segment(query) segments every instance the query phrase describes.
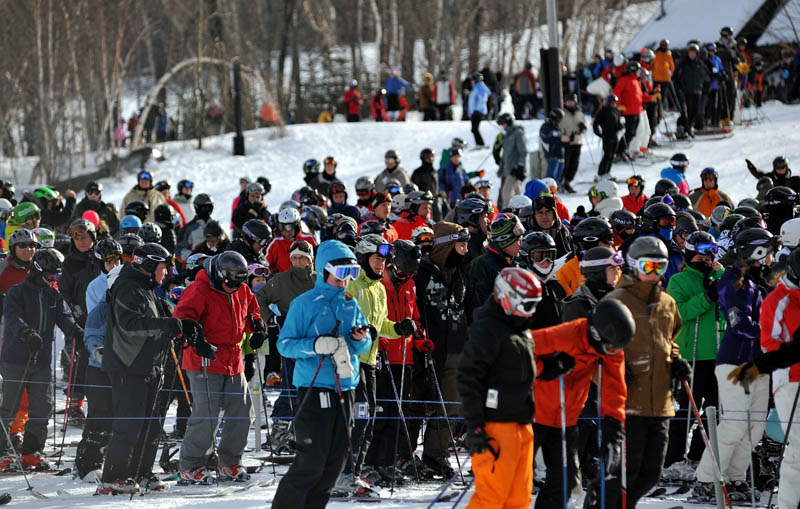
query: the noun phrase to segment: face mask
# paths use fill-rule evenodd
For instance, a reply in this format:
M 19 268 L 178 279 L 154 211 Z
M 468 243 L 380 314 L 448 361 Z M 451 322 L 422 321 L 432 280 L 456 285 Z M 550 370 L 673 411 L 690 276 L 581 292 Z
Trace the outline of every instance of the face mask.
M 706 263 L 701 261 L 692 262 L 688 263 L 690 267 L 704 274 L 708 274 L 712 271 L 712 267 Z
M 671 228 L 659 228 L 658 233 L 659 237 L 666 241 L 672 241 L 673 237 L 674 230 Z
M 258 291 L 261 287 L 263 287 L 265 283 L 263 283 L 258 285 L 257 285 L 252 288 L 252 290 L 254 293 Z

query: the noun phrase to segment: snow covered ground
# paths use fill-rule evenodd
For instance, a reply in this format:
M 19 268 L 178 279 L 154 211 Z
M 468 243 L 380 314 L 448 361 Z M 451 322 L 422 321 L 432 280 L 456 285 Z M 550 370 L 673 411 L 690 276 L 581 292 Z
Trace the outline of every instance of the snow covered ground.
M 174 142 L 163 145 L 168 160 L 150 165 L 156 179 L 193 179 L 197 192 L 210 192 L 217 201 L 216 217 L 226 224 L 230 216 L 230 203 L 238 192 L 238 177 L 265 175 L 272 181 L 273 189 L 268 198 L 272 211 L 302 184 L 302 164 L 305 159 L 334 155 L 339 162 L 338 174 L 350 187 L 360 175 L 374 176 L 382 169 L 383 155 L 388 148 L 396 148 L 409 174 L 418 164 L 418 152 L 426 146 L 438 151 L 449 145 L 452 138 L 459 135 L 473 143 L 469 122 L 409 122 L 404 123 L 316 124 L 288 126 L 285 138 L 270 139 L 273 133 L 269 128 L 246 132 L 247 157 L 231 157 L 231 135 L 206 139 L 202 151 L 194 150 L 192 142 Z M 733 137 L 721 140 L 697 139 L 692 146 L 666 144 L 653 152 L 667 156 L 678 151 L 686 152 L 691 162 L 687 175 L 692 188 L 700 186 L 699 171 L 706 166 L 714 166 L 720 173 L 720 186 L 736 200 L 755 195 L 755 182 L 746 169 L 743 159 L 748 158 L 762 169 L 769 169 L 775 155 L 784 154 L 791 161 L 800 160 L 800 107 L 770 104 L 763 108 L 768 120 L 738 127 Z M 92 497 L 94 487 L 65 478 L 36 473 L 30 477 L 34 488 L 53 498 L 45 501 L 36 500 L 27 492 L 22 476 L 0 477 L 0 492 L 9 491 L 14 498 L 13 504 L 22 507 L 80 507 L 112 503 L 121 507 L 146 506 L 157 508 L 183 507 L 190 504 L 197 507 L 220 507 L 235 504 L 239 507 L 263 506 L 272 500 L 276 487 L 255 489 L 221 498 L 183 498 L 175 493 L 134 498 L 133 503 L 124 498 Z M 386 489 L 381 507 L 425 507 L 435 496 L 436 486 L 397 489 L 393 499 Z M 588 133 L 577 181 L 590 182 L 601 155 L 598 139 Z M 647 179 L 647 192 L 651 191 L 664 163 L 645 165 L 617 164 L 611 172 L 623 179 L 635 171 Z M 474 151 L 468 149 L 463 160 L 467 170 L 486 168 L 488 177 L 493 178 L 496 167 L 487 150 Z M 118 204 L 135 181 L 135 174 L 118 180 L 106 179 L 104 198 Z M 575 186 L 579 194 L 561 196 L 572 211 L 580 204 L 587 204 L 586 192 L 591 185 L 584 183 Z M 522 122 L 526 129 L 530 147 L 535 147 L 540 120 Z M 645 500 L 639 506 L 658 509 L 675 507 L 682 501 Z M 489 144 L 499 130 L 490 123 L 484 122 L 480 129 Z M 78 431 L 70 427 L 66 443 L 76 443 L 79 439 Z M 268 466 L 253 479 L 266 480 L 273 475 Z M 260 451 L 246 454 L 245 464 L 257 463 L 252 457 L 265 455 Z M 337 507 L 360 507 L 374 504 L 337 503 Z M 58 408 L 64 408 L 64 396 L 59 388 Z M 68 456 L 74 456 L 75 447 L 67 447 Z M 287 467 L 276 468 L 279 479 Z M 70 494 L 56 495 L 59 489 L 69 490 Z M 470 496 L 469 492 L 460 503 L 464 507 Z M 754 116 L 755 111 L 745 112 L 745 119 Z M 46 452 L 53 452 L 50 438 Z M 168 420 L 167 430 L 172 430 L 172 421 Z

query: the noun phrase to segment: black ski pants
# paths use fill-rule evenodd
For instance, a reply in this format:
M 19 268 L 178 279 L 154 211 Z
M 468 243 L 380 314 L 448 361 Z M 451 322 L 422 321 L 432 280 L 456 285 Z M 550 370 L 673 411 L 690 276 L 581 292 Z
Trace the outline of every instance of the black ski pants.
M 546 476 L 545 483 L 536 497 L 535 508 L 540 509 L 563 507 L 563 473 L 562 440 L 561 429 L 534 423 L 534 450 L 541 448 L 546 468 Z M 568 496 L 579 482 L 578 473 L 578 455 L 577 450 L 579 433 L 577 425 L 566 427 L 567 459 L 567 474 Z
M 323 508 L 327 505 L 331 491 L 347 460 L 349 445 L 347 437 L 353 423 L 354 391 L 342 392 L 343 404 L 339 404 L 339 398 L 335 391 L 329 389 L 300 387 L 297 393 L 298 401 L 304 401 L 308 393 L 307 402 L 293 420 L 296 439 L 296 457 L 280 483 L 272 503 L 273 509 L 302 509 Z
M 676 413 L 675 418 L 670 421 L 668 450 L 664 464 L 665 468 L 676 462 L 683 460 L 686 444 L 687 419 L 692 419 L 688 398 L 684 391 L 680 391 L 678 401 L 680 408 Z M 715 373 L 715 360 L 695 361 L 693 395 L 694 399 L 701 408 L 709 406 L 718 407 L 718 388 Z M 693 435 L 688 456 L 691 461 L 700 461 L 706 446 L 698 429 Z M 704 412 L 702 417 L 704 428 L 709 426 Z
M 376 367 L 360 362 L 360 380 L 355 392 L 355 424 L 352 431 L 351 442 L 351 453 L 353 457 L 353 464 L 345 464 L 345 473 L 354 473 L 357 477 L 361 474 L 361 470 L 372 439 L 376 405 Z
M 614 157 L 617 151 L 618 143 L 616 136 L 611 137 L 603 137 L 603 156 L 600 162 L 598 170 L 598 175 L 604 175 L 610 172 Z M 618 144 L 621 146 L 624 144 L 620 143 Z
M 582 145 L 580 144 L 569 144 L 565 147 L 564 170 L 562 182 L 569 183 L 574 179 L 578 169 Z
M 398 456 L 402 458 L 410 458 L 411 454 L 409 450 L 405 429 L 401 420 L 394 392 L 388 370 L 385 366 L 377 373 L 376 406 L 376 417 L 373 428 L 373 437 L 365 460 L 366 464 L 374 466 L 387 466 L 393 463 L 396 439 Z M 402 400 L 409 400 L 411 392 L 411 365 L 403 366 L 399 364 L 390 365 L 396 388 Z M 402 407 L 404 416 L 408 416 L 408 403 L 403 402 Z M 401 394 L 401 379 L 403 383 Z
M 484 146 L 484 141 L 480 133 L 479 128 L 480 123 L 483 119 L 484 115 L 476 111 L 477 112 L 473 112 L 470 118 L 471 122 L 471 132 L 473 133 L 476 144 L 476 146 Z
M 88 404 L 88 412 L 85 426 L 82 434 L 82 438 L 77 448 L 75 463 L 76 468 L 81 478 L 93 470 L 101 469 L 103 462 L 103 450 L 109 443 L 111 436 L 113 420 L 112 392 L 110 377 L 98 367 L 88 366 L 86 372 L 86 383 L 85 392 Z
M 18 410 L 23 390 L 27 390 L 29 405 L 29 417 L 26 423 L 21 450 L 16 451 L 21 455 L 28 454 L 44 450 L 47 434 L 47 426 L 52 407 L 52 400 L 53 396 L 51 371 L 49 366 L 37 367 L 32 363 L 23 381 L 24 364 L 4 363 L 0 365 L 0 373 L 3 377 L 2 392 L 2 404 L 0 408 L 0 418 L 4 424 L 6 429 L 9 429 Z M 0 452 L 4 452 L 8 446 L 8 442 L 5 436 L 0 436 Z

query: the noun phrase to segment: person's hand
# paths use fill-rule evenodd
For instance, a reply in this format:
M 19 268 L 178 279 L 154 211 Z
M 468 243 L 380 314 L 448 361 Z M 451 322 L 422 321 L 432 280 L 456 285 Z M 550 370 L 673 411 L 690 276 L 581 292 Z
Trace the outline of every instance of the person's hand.
M 512 176 L 519 180 L 523 180 L 524 181 L 526 177 L 526 174 L 524 166 L 520 165 L 512 169 L 510 173 Z
M 389 339 L 384 337 L 380 337 L 379 340 L 379 349 L 384 351 L 388 351 L 388 348 L 390 344 L 390 340 Z
M 489 446 L 489 438 L 484 428 L 482 427 L 478 427 L 468 432 L 465 438 L 465 443 L 470 454 L 479 454 L 485 452 Z
M 200 335 L 195 342 L 193 346 L 197 355 L 205 359 L 216 360 L 217 347 L 207 342 L 205 338 Z
M 561 141 L 565 143 L 568 143 L 570 141 L 570 137 L 566 135 L 562 135 L 561 137 Z
M 416 325 L 413 320 L 409 318 L 406 318 L 401 321 L 394 324 L 394 328 L 396 333 L 400 336 L 408 336 L 414 334 L 416 330 Z
M 575 358 L 563 352 L 556 352 L 550 357 L 545 357 L 541 358 L 543 366 L 542 371 L 537 378 L 544 381 L 550 381 L 569 373 L 574 369 L 575 363 Z
M 621 462 L 621 449 L 622 443 L 625 438 L 621 423 L 615 419 L 610 417 L 605 417 L 602 424 L 603 430 L 603 440 L 601 452 L 605 465 L 605 472 L 606 476 L 612 475 L 619 469 Z
M 425 338 L 420 340 L 415 340 L 414 343 L 415 348 L 420 352 L 433 352 L 435 345 L 433 341 L 429 339 Z
M 756 380 L 760 373 L 757 366 L 752 362 L 747 362 L 738 366 L 732 370 L 726 378 L 735 385 L 744 385 L 744 381 L 746 380 L 751 384 Z
M 184 342 L 190 346 L 195 346 L 195 344 L 202 336 L 203 326 L 194 320 L 188 318 L 184 318 L 180 320 L 181 322 Z
M 104 349 L 104 347 L 100 346 L 94 349 L 92 353 L 92 357 L 100 364 L 102 364 L 103 355 Z
M 651 93 L 652 100 L 656 101 L 661 99 L 661 93 L 657 92 L 652 94 Z
M 689 380 L 692 374 L 692 368 L 688 361 L 680 357 L 674 357 L 672 360 L 671 370 L 673 386 L 673 393 L 677 394 L 683 386 L 683 382 Z
M 618 104 L 617 109 L 622 113 L 624 113 L 626 110 L 626 106 L 621 104 Z
M 43 345 L 43 341 L 41 337 L 34 329 L 30 328 L 25 328 L 21 333 L 21 338 L 26 345 L 27 345 L 29 350 L 32 355 L 36 355 L 41 350 Z
M 340 336 L 320 335 L 315 339 L 314 346 L 314 351 L 319 355 L 331 355 L 339 348 L 340 342 L 344 342 L 344 338 Z M 352 334 L 355 339 L 355 329 Z
M 251 324 L 252 332 L 249 343 L 251 348 L 254 350 L 258 350 L 264 343 L 267 337 L 266 332 L 267 332 L 266 327 L 263 321 L 255 319 L 251 317 Z
M 255 373 L 255 356 L 258 354 L 247 354 L 244 358 L 244 372 L 247 383 L 254 377 Z
M 710 303 L 716 303 L 719 297 L 718 294 L 718 290 L 719 280 L 715 279 L 713 280 L 707 277 L 703 279 L 703 284 L 705 291 L 705 296 Z
M 712 270 L 716 272 L 724 269 L 724 267 L 720 262 L 716 261 L 715 260 L 712 264 Z

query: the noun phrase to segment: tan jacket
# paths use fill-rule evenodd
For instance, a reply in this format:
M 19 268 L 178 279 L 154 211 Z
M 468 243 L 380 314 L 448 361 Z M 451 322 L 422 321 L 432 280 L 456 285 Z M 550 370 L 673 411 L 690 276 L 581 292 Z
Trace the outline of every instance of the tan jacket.
M 125 216 L 125 207 L 133 201 L 139 200 L 148 204 L 150 208 L 146 220 L 151 222 L 154 221 L 154 212 L 156 207 L 161 204 L 166 203 L 166 200 L 162 194 L 154 188 L 150 188 L 146 190 L 140 189 L 135 185 L 124 197 L 119 211 L 120 219 Z
M 586 131 L 588 127 L 588 124 L 582 111 L 578 107 L 573 114 L 564 108 L 564 116 L 559 125 L 559 129 L 563 135 L 569 136 L 570 138 L 569 144 L 574 145 L 581 145 L 583 140 L 582 133 Z M 579 127 L 583 125 L 582 129 Z
M 418 106 L 420 111 L 432 109 L 435 107 L 433 93 L 434 95 L 433 77 L 430 73 L 426 73 L 423 78 L 424 84 L 419 88 L 418 95 Z
M 632 342 L 625 350 L 626 379 L 630 380 L 626 405 L 626 414 L 647 417 L 671 417 L 675 415 L 671 387 L 672 375 L 671 371 L 672 359 L 679 356 L 679 348 L 674 340 L 680 331 L 682 322 L 674 299 L 665 292 L 659 284 L 654 286 L 624 275 L 615 289 L 604 298 L 616 298 L 630 309 L 636 323 L 636 333 Z

